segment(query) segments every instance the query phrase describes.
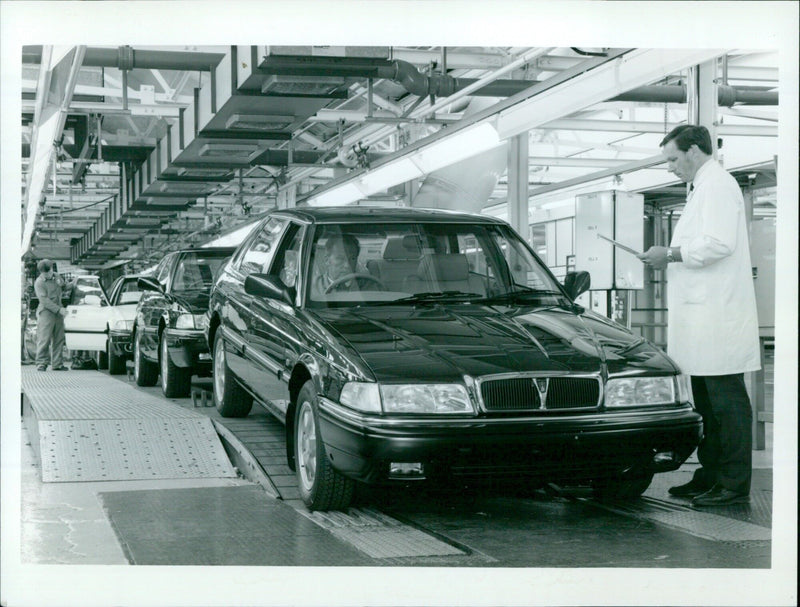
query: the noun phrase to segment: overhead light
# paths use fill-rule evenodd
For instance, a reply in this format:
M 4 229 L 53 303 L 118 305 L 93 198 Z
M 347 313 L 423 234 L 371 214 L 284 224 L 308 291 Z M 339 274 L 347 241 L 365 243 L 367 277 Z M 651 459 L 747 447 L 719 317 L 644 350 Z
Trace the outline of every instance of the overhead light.
M 229 158 L 247 158 L 258 149 L 258 145 L 248 144 L 230 144 L 206 143 L 199 150 L 198 155 L 202 157 Z
M 295 116 L 285 115 L 237 114 L 239 113 L 230 116 L 226 122 L 225 128 L 235 130 L 262 131 L 271 131 L 282 130 L 290 126 L 295 120 Z
M 327 96 L 345 84 L 345 77 L 322 77 L 283 75 L 272 74 L 266 77 L 262 84 L 262 94 L 282 95 Z
M 231 172 L 220 168 L 201 168 L 179 167 L 176 172 L 177 175 L 181 177 L 204 177 L 216 181 L 225 180 L 231 178 Z
M 149 206 L 172 206 L 176 207 L 187 206 L 191 201 L 190 199 L 184 198 L 156 197 L 148 197 L 145 203 Z
M 213 184 L 210 184 L 202 182 L 174 182 L 162 181 L 158 188 L 159 192 L 166 193 L 191 194 L 202 194 L 207 191 L 211 191 Z

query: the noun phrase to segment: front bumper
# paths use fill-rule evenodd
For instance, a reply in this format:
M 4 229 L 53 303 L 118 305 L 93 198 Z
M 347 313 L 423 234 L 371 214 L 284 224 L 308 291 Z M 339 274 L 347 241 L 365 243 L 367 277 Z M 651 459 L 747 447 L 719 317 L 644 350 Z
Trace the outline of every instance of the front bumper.
M 132 358 L 133 348 L 133 344 L 130 331 L 125 332 L 111 331 L 109 333 L 109 341 L 111 350 L 114 356 L 126 358 Z
M 191 368 L 195 375 L 210 375 L 211 369 L 211 359 L 208 346 L 202 330 L 192 330 L 166 329 L 165 335 L 169 355 L 173 364 L 182 368 Z
M 527 418 L 415 419 L 402 420 L 371 417 L 353 413 L 332 402 L 323 400 L 320 407 L 320 433 L 332 465 L 344 475 L 369 483 L 389 480 L 389 462 L 423 463 L 425 478 L 444 476 L 483 479 L 517 477 L 536 478 L 547 482 L 580 483 L 613 476 L 634 466 L 656 472 L 677 469 L 697 446 L 702 434 L 702 418 L 690 407 L 669 410 L 604 413 Z M 671 453 L 672 457 L 658 464 L 653 463 L 655 453 Z

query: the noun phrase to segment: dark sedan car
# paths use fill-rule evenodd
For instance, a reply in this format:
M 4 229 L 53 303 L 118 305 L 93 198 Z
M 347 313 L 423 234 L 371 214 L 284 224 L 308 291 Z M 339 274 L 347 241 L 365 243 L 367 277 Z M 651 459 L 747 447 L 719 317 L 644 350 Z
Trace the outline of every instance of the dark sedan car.
M 132 331 L 134 374 L 138 386 L 153 386 L 161 377 L 161 387 L 166 397 L 184 397 L 189 395 L 191 375 L 210 375 L 211 360 L 205 337 L 206 313 L 213 279 L 220 267 L 233 253 L 234 247 L 218 247 L 179 250 L 166 255 L 158 265 L 152 276 L 138 278 L 137 285 L 144 292 L 137 305 Z
M 356 482 L 375 483 L 419 480 L 523 478 L 527 484 L 590 485 L 600 497 L 629 498 L 642 494 L 656 472 L 679 468 L 701 439 L 701 418 L 692 407 L 688 379 L 662 351 L 624 328 L 575 304 L 572 299 L 588 288 L 588 273 L 571 273 L 562 287 L 530 248 L 505 222 L 485 216 L 415 209 L 347 208 L 279 210 L 261 221 L 222 269 L 211 295 L 207 336 L 213 355 L 214 401 L 222 416 L 247 416 L 255 398 L 285 423 L 289 466 L 297 473 L 302 498 L 310 509 L 340 509 L 349 505 Z

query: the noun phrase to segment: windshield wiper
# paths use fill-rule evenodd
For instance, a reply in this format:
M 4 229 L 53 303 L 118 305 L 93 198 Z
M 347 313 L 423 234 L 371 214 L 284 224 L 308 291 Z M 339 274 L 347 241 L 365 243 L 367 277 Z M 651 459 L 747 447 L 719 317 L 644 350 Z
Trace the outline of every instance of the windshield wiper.
M 480 303 L 521 302 L 529 302 L 533 300 L 556 297 L 561 302 L 566 301 L 566 297 L 560 291 L 552 290 L 544 290 L 527 287 L 519 287 L 519 289 L 502 294 L 490 296 L 482 299 Z
M 431 302 L 454 301 L 470 301 L 478 299 L 483 299 L 483 296 L 477 293 L 473 293 L 454 290 L 439 292 L 424 292 L 393 300 L 377 302 L 370 305 L 382 305 L 409 304 Z

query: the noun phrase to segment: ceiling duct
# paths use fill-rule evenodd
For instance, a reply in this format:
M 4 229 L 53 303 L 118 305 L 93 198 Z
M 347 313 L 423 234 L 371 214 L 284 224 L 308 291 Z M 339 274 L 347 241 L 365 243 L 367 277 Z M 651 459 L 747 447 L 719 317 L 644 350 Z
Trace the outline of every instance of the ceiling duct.
M 507 156 L 508 143 L 504 143 L 496 147 L 430 173 L 424 179 L 412 202 L 413 207 L 445 209 L 477 213 L 484 208 L 499 179 L 506 170 L 508 161 Z M 498 99 L 486 98 L 473 98 L 465 110 L 465 115 L 474 114 L 496 103 Z
M 336 91 L 344 86 L 346 82 L 344 78 L 338 77 L 292 76 L 277 75 L 273 74 L 265 78 L 261 90 L 262 94 L 269 95 L 294 96 L 323 97 L 327 98 L 334 97 L 346 98 L 347 92 L 342 90 L 342 94 L 335 95 Z

